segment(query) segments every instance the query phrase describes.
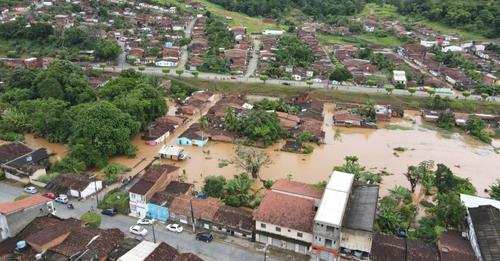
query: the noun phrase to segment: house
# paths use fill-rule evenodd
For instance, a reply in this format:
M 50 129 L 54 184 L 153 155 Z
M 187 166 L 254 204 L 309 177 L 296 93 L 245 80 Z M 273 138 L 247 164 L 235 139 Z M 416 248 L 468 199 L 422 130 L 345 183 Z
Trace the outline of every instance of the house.
M 371 251 L 370 256 L 370 261 L 406 261 L 406 242 L 405 238 L 397 237 L 393 235 L 387 235 L 379 233 L 376 233 L 373 238 L 373 242 Z
M 346 110 L 342 110 L 344 111 L 339 111 L 334 113 L 333 119 L 333 123 L 337 126 L 341 126 L 350 127 L 354 126 L 355 127 L 360 127 L 362 124 L 363 119 L 362 118 L 359 114 L 355 114 Z
M 267 35 L 275 36 L 279 36 L 283 34 L 285 32 L 282 30 L 273 30 L 267 29 L 269 30 L 264 30 L 262 33 L 262 35 L 266 36 Z
M 227 233 L 233 236 L 237 236 L 250 239 L 253 239 L 254 224 L 252 211 L 240 208 L 223 205 L 224 206 L 220 206 L 214 216 L 213 222 L 213 229 L 218 231 Z
M 208 136 L 205 132 L 200 129 L 200 123 L 196 123 L 191 125 L 188 129 L 177 138 L 177 143 L 180 145 L 196 146 L 201 147 L 205 146 L 208 142 Z
M 146 140 L 146 143 L 150 145 L 156 145 L 164 142 L 167 137 L 177 128 L 186 122 L 187 118 L 179 116 L 166 115 L 158 118 L 152 123 L 148 126 L 142 137 L 142 139 Z
M 271 191 L 281 193 L 287 195 L 291 195 L 296 197 L 308 199 L 313 200 L 316 207 L 319 206 L 323 192 L 323 190 L 314 188 L 309 184 L 304 183 L 291 180 L 284 179 L 280 179 L 275 182 L 271 188 Z
M 10 237 L 14 237 L 19 233 L 31 222 L 37 217 L 44 216 L 50 213 L 55 213 L 55 209 L 51 200 L 38 194 L 37 196 L 32 196 L 17 201 L 0 203 L 0 242 Z
M 477 260 L 474 252 L 468 240 L 462 236 L 460 232 L 456 231 L 449 230 L 440 234 L 439 239 L 437 243 L 439 255 L 441 261 L 475 261 Z
M 165 243 L 166 242 L 155 243 L 147 241 L 142 241 L 116 260 L 121 261 L 203 261 L 202 259 L 195 255 L 191 253 L 180 253 L 176 248 Z
M 107 261 L 116 261 L 122 256 L 141 243 L 141 241 L 137 239 L 133 238 L 127 238 L 118 243 L 118 244 L 108 255 Z
M 142 261 L 146 259 L 160 244 L 161 243 L 155 243 L 147 241 L 142 241 L 137 245 L 122 256 L 118 258 L 118 261 Z
M 159 157 L 165 159 L 167 159 L 178 160 L 178 161 L 187 159 L 189 156 L 188 154 L 184 152 L 184 149 L 178 146 L 168 145 L 163 145 L 159 152 Z
M 341 233 L 342 225 L 353 183 L 354 175 L 342 172 L 334 171 L 325 189 L 320 205 L 314 218 L 313 233 L 314 238 L 312 242 L 311 257 L 312 260 L 337 260 L 340 254 L 341 246 Z M 345 248 L 351 247 L 349 240 L 344 240 Z M 354 234 L 355 232 L 350 233 Z
M 101 180 L 93 179 L 87 175 L 81 174 L 68 173 L 57 176 L 52 182 L 47 185 L 47 189 L 55 193 L 62 194 L 66 194 L 66 195 L 81 199 L 85 199 L 99 191 L 103 189 L 103 183 Z
M 407 81 L 406 75 L 405 71 L 393 70 L 393 83 L 397 85 L 405 85 L 406 87 Z
M 46 174 L 44 163 L 49 157 L 47 150 L 44 148 L 34 150 L 21 143 L 11 143 L 0 146 L 0 167 L 4 172 L 6 178 L 27 184 L 34 181 L 39 177 Z
M 140 59 L 144 57 L 145 51 L 143 48 L 133 48 L 129 50 L 128 55 L 128 56 L 132 56 L 136 58 Z
M 379 121 L 390 121 L 390 120 L 392 116 L 393 115 L 392 110 L 390 105 L 384 106 L 386 105 L 375 105 L 376 119 Z
M 6 240 L 0 243 L 0 260 L 36 260 L 36 256 L 40 253 L 46 252 L 47 250 L 60 244 L 68 237 L 73 230 L 83 228 L 85 223 L 79 220 L 72 218 L 64 219 L 51 215 L 45 215 L 36 218 L 23 227 L 23 229 L 14 237 Z M 17 243 L 22 240 L 26 243 L 24 248 L 19 251 L 14 250 L 18 247 Z M 47 260 L 55 260 L 53 259 L 44 259 Z
M 468 237 L 473 250 L 476 256 L 477 260 L 484 261 L 500 260 L 500 201 L 461 194 L 460 197 L 462 202 L 467 209 Z
M 303 254 L 307 254 L 311 245 L 315 210 L 315 201 L 311 199 L 297 196 L 293 194 L 289 194 L 271 190 L 266 193 L 254 215 L 255 225 L 255 240 L 263 244 L 270 245 Z
M 341 233 L 340 247 L 341 257 L 347 257 L 368 258 L 371 250 L 374 233 L 374 227 L 379 190 L 379 186 L 375 184 L 354 184 L 351 191 L 342 224 Z
M 145 218 L 147 211 L 147 203 L 156 192 L 164 190 L 167 185 L 172 181 L 178 179 L 178 167 L 170 165 L 152 165 L 144 170 L 144 173 L 137 183 L 132 186 L 129 190 L 130 206 L 130 215 L 136 217 Z
M 192 195 L 194 186 L 193 184 L 176 181 L 171 181 L 163 191 L 157 192 L 155 193 L 147 205 L 147 216 L 156 220 L 164 222 L 168 221 L 169 217 L 169 207 L 175 197 L 179 195 Z
M 277 111 L 276 113 L 280 121 L 280 124 L 282 128 L 286 129 L 290 129 L 294 128 L 300 123 L 300 119 L 298 116 L 291 114 L 290 114 L 283 112 L 279 112 Z

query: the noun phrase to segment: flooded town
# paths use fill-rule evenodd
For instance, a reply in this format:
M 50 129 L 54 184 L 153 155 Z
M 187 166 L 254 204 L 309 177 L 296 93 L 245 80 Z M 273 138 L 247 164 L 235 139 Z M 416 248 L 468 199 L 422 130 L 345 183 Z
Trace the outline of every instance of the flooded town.
M 428 261 L 500 261 L 500 1 L 480 0 L 433 1 L 429 0 L 325 0 L 317 1 L 281 0 L 0 0 L 0 261 Z

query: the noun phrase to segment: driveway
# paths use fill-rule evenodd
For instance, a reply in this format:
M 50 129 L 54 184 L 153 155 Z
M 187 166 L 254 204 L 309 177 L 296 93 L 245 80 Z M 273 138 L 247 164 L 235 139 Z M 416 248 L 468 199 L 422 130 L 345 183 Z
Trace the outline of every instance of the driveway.
M 0 182 L 0 202 L 13 201 L 17 196 L 24 195 L 30 195 L 23 191 L 23 187 L 19 186 L 15 186 L 4 182 Z

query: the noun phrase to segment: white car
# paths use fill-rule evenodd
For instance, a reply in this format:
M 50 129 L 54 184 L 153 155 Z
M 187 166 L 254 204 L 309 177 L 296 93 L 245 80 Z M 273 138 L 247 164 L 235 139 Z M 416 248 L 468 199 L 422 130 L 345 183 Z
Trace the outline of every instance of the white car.
M 36 194 L 38 191 L 35 187 L 31 186 L 27 187 L 24 188 L 24 192 L 31 194 Z
M 154 219 L 142 218 L 143 219 L 139 219 L 137 222 L 137 225 L 152 225 L 154 223 Z
M 134 225 L 129 228 L 129 232 L 136 235 L 143 236 L 143 237 L 147 235 L 148 231 L 144 228 L 143 227 L 138 225 Z
M 183 227 L 181 225 L 177 224 L 170 224 L 166 226 L 166 230 L 167 229 L 170 231 L 180 233 L 183 231 Z
M 63 194 L 61 194 L 54 200 L 57 202 L 64 204 L 68 203 L 69 200 L 68 199 L 67 195 Z

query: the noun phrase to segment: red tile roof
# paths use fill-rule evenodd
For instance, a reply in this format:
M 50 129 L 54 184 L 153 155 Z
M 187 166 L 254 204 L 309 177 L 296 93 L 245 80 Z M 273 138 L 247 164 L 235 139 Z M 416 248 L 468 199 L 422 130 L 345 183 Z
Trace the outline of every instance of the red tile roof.
M 314 221 L 315 209 L 314 200 L 302 198 L 295 196 L 287 195 L 279 192 L 267 191 L 259 207 L 254 216 L 255 220 L 301 231 L 311 233 Z
M 469 241 L 461 236 L 459 232 L 455 231 L 448 231 L 441 234 L 437 243 L 441 260 L 444 261 L 473 261 L 477 260 Z
M 47 202 L 52 200 L 47 198 L 40 195 L 36 195 L 38 196 L 31 196 L 27 198 L 20 200 L 12 202 L 8 202 L 0 203 L 0 213 L 4 214 L 8 214 L 16 211 L 19 210 L 36 206 Z
M 278 180 L 272 187 L 271 189 L 275 191 L 279 191 L 284 192 L 315 198 L 320 199 L 322 198 L 323 190 L 319 190 L 312 187 L 311 185 L 304 183 L 282 179 L 283 180 Z

